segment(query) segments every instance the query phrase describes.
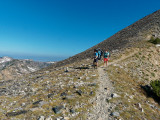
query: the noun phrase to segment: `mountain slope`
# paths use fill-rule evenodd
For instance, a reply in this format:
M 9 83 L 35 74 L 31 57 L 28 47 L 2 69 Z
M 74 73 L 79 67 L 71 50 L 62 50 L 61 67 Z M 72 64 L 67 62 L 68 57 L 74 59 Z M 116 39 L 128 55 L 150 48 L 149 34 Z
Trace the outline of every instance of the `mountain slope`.
M 114 59 L 112 64 L 108 67 L 108 71 L 107 72 L 111 81 L 111 82 L 115 83 L 113 85 L 115 92 L 120 96 L 117 98 L 111 99 L 109 100 L 110 104 L 116 105 L 112 108 L 112 112 L 118 112 L 119 114 L 118 118 L 124 119 L 135 119 L 133 120 L 143 119 L 152 120 L 150 119 L 159 120 L 160 118 L 160 103 L 159 98 L 154 95 L 151 91 L 150 84 L 150 82 L 156 80 L 160 80 L 160 47 L 156 47 L 156 46 L 146 42 L 143 42 L 143 44 L 138 44 L 134 47 L 130 49 L 125 50 L 122 54 L 116 55 Z M 134 54 L 132 54 L 134 50 L 135 51 Z M 130 57 L 126 57 L 124 56 L 129 56 Z M 119 59 L 119 61 L 116 60 Z
M 61 66 L 66 64 L 74 62 L 88 58 L 91 58 L 93 54 L 93 50 L 99 48 L 100 48 L 103 50 L 107 49 L 111 52 L 113 52 L 116 50 L 121 50 L 121 49 L 129 47 L 134 45 L 135 42 L 145 40 L 149 40 L 152 36 L 155 37 L 160 37 L 160 10 L 157 11 L 143 18 L 129 26 L 118 32 L 109 38 L 103 41 L 97 45 L 94 46 L 85 51 L 67 59 L 63 61 L 56 63 L 58 64 L 53 65 L 53 67 L 57 66 Z
M 18 60 L 7 57 L 4 57 L 0 58 L 0 80 L 8 80 L 15 79 L 25 74 L 27 74 L 33 72 L 34 72 L 41 69 L 50 66 L 48 65 L 52 65 L 48 63 L 38 62 L 37 62 L 29 60 Z
M 154 98 L 146 96 L 147 93 L 140 87 L 148 85 L 152 79 L 153 80 L 160 79 L 160 66 L 160 48 L 147 42 L 143 42 L 143 45 L 138 42 L 135 47 L 128 48 L 120 53 L 112 54 L 108 68 L 104 68 L 94 69 L 91 66 L 90 59 L 86 59 L 81 61 L 77 63 L 68 64 L 62 67 L 42 69 L 42 70 L 29 74 L 24 77 L 17 80 L 7 81 L 0 81 L 0 102 L 1 100 L 0 109 L 1 113 L 0 114 L 1 118 L 9 120 L 34 119 L 43 118 L 52 118 L 52 120 L 62 119 L 67 120 L 95 120 L 100 119 L 104 120 L 108 119 L 112 120 L 119 119 L 131 119 L 135 120 L 142 119 L 149 119 L 159 120 L 160 116 L 159 117 L 160 108 L 158 104 Z M 103 65 L 102 61 L 99 61 L 100 65 Z M 68 71 L 65 70 L 68 66 Z

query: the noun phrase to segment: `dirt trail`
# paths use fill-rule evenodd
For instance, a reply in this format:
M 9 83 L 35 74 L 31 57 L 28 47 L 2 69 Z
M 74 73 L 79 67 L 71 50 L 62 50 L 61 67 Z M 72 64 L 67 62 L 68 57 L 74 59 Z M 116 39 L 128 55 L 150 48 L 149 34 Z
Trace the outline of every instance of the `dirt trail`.
M 100 67 L 98 69 L 99 77 L 98 82 L 99 80 L 99 87 L 97 91 L 95 101 L 94 100 L 95 104 L 95 105 L 92 110 L 94 112 L 92 113 L 91 113 L 88 119 L 89 120 L 108 120 L 109 113 L 108 111 L 109 105 L 110 107 L 109 103 L 107 103 L 106 99 L 110 97 L 111 91 L 111 86 L 112 86 L 108 78 L 107 73 L 106 73 L 104 68 Z
M 138 53 L 138 50 L 133 51 L 131 54 L 130 54 L 126 56 L 123 56 L 119 59 L 112 61 L 114 62 L 110 62 L 109 61 L 108 66 L 121 61 L 132 56 L 137 53 Z
M 92 111 L 94 112 L 92 113 L 90 113 L 88 119 L 86 120 L 108 120 L 109 118 L 108 119 L 110 112 L 108 112 L 108 110 L 111 106 L 111 104 L 107 103 L 107 100 L 110 96 L 111 98 L 111 93 L 113 93 L 113 88 L 110 80 L 109 79 L 106 71 L 105 68 L 101 67 L 98 68 L 99 77 L 98 82 L 99 80 L 99 88 L 98 88 L 94 102 L 95 102 L 95 106 L 94 106 Z M 132 56 L 138 52 L 139 51 L 133 51 L 132 53 L 127 56 L 123 56 L 119 59 L 115 60 L 114 61 L 109 63 L 108 65 L 112 65 L 113 64 L 121 61 Z

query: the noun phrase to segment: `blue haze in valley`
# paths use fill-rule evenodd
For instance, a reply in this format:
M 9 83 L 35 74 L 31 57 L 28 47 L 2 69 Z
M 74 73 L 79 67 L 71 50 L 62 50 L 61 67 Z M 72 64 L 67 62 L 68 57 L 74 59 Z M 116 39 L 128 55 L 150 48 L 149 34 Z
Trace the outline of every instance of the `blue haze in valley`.
M 160 0 L 0 0 L 0 56 L 7 56 L 12 57 L 18 59 L 32 59 L 38 61 L 57 61 L 62 60 L 79 53 L 97 44 L 102 41 L 111 36 L 120 30 L 135 22 L 145 16 L 152 13 L 160 8 Z

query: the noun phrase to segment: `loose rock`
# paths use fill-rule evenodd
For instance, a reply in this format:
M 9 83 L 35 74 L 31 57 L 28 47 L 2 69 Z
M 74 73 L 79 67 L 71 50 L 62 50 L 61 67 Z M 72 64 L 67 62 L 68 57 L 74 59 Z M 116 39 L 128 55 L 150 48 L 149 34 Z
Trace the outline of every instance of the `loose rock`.
M 10 117 L 19 115 L 27 113 L 27 111 L 26 110 L 23 110 L 15 112 L 10 112 L 5 115 L 8 117 Z
M 37 119 L 40 120 L 45 120 L 45 117 L 43 116 L 41 116 Z
M 112 111 L 111 116 L 119 117 L 121 115 L 117 112 L 113 112 Z
M 81 96 L 82 95 L 82 91 L 81 90 L 77 90 L 76 93 Z
M 52 120 L 51 116 L 49 116 L 49 117 L 44 120 Z
M 65 108 L 61 105 L 62 106 L 57 106 L 51 109 L 53 110 L 55 114 L 57 114 L 61 113 L 61 109 Z
M 110 95 L 112 96 L 110 97 L 115 98 L 120 97 L 118 94 L 114 93 Z

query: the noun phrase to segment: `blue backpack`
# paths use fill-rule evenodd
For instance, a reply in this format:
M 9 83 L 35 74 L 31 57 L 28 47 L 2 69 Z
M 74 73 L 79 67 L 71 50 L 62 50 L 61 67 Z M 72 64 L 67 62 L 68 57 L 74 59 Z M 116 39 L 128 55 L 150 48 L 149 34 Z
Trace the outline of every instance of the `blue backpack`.
M 98 55 L 97 51 L 95 54 L 94 52 L 94 57 L 95 59 Z
M 98 54 L 99 55 L 101 56 L 101 51 L 99 49 Z
M 101 58 L 101 51 L 99 49 L 98 54 L 98 58 Z

